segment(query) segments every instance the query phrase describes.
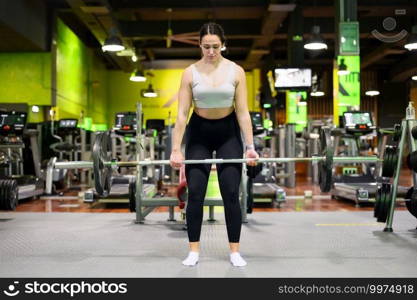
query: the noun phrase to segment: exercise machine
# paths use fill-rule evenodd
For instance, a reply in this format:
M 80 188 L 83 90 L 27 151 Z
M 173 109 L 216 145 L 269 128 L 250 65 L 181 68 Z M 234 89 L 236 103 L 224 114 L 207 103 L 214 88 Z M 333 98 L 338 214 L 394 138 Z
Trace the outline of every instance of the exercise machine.
M 37 176 L 29 175 L 24 175 L 24 166 L 23 151 L 26 147 L 23 141 L 23 134 L 25 129 L 27 118 L 27 112 L 4 112 L 0 113 L 0 209 L 15 210 L 19 200 L 30 198 L 43 194 L 44 190 L 44 181 Z M 36 142 L 36 138 L 32 138 L 30 148 L 35 151 L 39 148 Z M 35 168 L 39 165 L 38 157 L 34 153 L 33 160 Z
M 374 202 L 378 187 L 379 181 L 383 181 L 380 174 L 381 166 L 377 162 L 375 165 L 369 164 L 366 165 L 358 164 L 340 167 L 342 175 L 335 176 L 335 181 L 331 193 L 332 197 L 353 200 L 357 206 L 361 203 Z M 345 150 L 341 153 L 334 154 L 342 154 L 346 156 L 358 156 L 361 150 L 361 140 L 366 142 L 367 139 L 375 137 L 377 129 L 373 122 L 370 112 L 356 111 L 350 111 L 343 114 L 342 123 L 342 130 L 333 130 L 334 139 L 335 153 L 339 148 L 339 142 L 343 141 Z M 387 142 L 383 142 L 379 147 L 378 152 L 381 159 L 383 158 L 385 147 L 381 146 Z M 398 187 L 398 194 L 404 196 L 408 189 L 404 187 Z M 380 131 L 380 139 L 388 139 L 387 131 Z

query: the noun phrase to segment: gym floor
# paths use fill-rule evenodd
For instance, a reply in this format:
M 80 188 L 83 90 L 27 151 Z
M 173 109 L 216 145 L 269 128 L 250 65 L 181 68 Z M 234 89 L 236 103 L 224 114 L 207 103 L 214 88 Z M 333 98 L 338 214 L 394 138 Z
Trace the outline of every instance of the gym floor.
M 223 212 L 215 211 L 215 222 L 207 222 L 207 211 L 202 231 L 200 264 L 193 268 L 182 266 L 181 261 L 187 252 L 187 234 L 178 213 L 174 214 L 177 222 L 167 222 L 167 209 L 161 208 L 148 215 L 144 225 L 134 224 L 135 217 L 124 204 L 114 205 L 99 203 L 91 205 L 82 203 L 78 198 L 78 192 L 66 192 L 63 197 L 45 197 L 20 203 L 16 212 L 0 212 L 0 259 L 1 263 L 0 277 L 80 277 L 135 277 L 360 277 L 417 277 L 417 242 L 416 219 L 404 208 L 405 204 L 399 201 L 394 216 L 393 233 L 383 233 L 384 224 L 375 222 L 372 205 L 355 206 L 354 202 L 332 199 L 326 194 L 320 194 L 318 187 L 299 177 L 295 189 L 286 189 L 288 198 L 281 208 L 272 208 L 269 203 L 258 204 L 242 228 L 241 251 L 249 264 L 244 268 L 234 268 L 229 264 L 227 236 Z M 411 185 L 411 173 L 404 169 L 400 181 L 401 185 Z M 304 190 L 312 190 L 314 197 L 310 199 L 303 199 Z

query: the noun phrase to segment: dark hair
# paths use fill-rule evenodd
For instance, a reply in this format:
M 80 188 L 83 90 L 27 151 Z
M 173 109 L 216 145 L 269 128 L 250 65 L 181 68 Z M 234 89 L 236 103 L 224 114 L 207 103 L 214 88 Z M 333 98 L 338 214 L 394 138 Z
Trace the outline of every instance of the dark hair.
M 223 44 L 226 42 L 226 39 L 224 35 L 224 31 L 222 27 L 219 24 L 211 22 L 205 24 L 201 27 L 199 35 L 200 37 L 200 43 L 204 36 L 209 34 L 213 35 L 217 35 Z

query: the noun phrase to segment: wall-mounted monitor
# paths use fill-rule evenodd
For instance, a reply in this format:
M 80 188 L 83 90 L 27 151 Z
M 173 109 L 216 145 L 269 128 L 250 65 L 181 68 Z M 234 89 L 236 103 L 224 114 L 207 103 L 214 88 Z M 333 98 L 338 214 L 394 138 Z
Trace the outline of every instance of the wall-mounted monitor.
M 303 68 L 275 68 L 275 87 L 279 89 L 288 89 L 303 88 L 307 88 L 311 87 L 311 81 L 312 73 L 311 69 Z

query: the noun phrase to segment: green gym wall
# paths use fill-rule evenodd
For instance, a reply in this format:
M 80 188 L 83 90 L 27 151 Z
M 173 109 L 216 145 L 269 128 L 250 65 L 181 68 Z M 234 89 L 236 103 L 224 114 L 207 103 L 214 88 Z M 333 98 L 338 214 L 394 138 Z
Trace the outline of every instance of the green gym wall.
M 91 118 L 94 124 L 105 124 L 109 127 L 114 126 L 114 113 L 124 111 L 135 111 L 135 104 L 139 101 L 143 104 L 145 119 L 162 118 L 168 123 L 169 115 L 171 115 L 171 121 L 174 122 L 177 114 L 177 94 L 183 69 L 153 70 L 154 76 L 151 81 L 158 94 L 158 98 L 144 98 L 141 94 L 141 90 L 147 87 L 151 79 L 144 83 L 130 82 L 129 78 L 130 74 L 120 71 L 107 71 L 102 61 L 95 55 L 93 50 L 86 47 L 83 42 L 58 18 L 56 32 L 57 39 L 56 72 L 57 87 L 56 92 L 56 118 L 74 118 L 78 119 L 82 116 Z M 43 122 L 43 106 L 50 107 L 52 102 L 51 95 L 51 63 L 52 57 L 51 53 L 43 53 L 0 53 L 0 75 L 3 81 L 0 87 L 0 102 L 13 103 L 26 103 L 30 106 L 39 104 L 41 111 L 36 114 L 29 111 L 29 122 Z M 258 93 L 260 85 L 260 72 L 258 68 L 250 72 L 246 72 L 249 111 L 259 111 Z

